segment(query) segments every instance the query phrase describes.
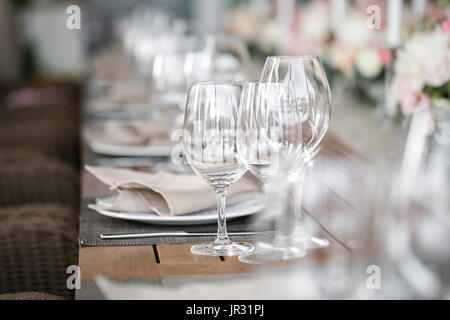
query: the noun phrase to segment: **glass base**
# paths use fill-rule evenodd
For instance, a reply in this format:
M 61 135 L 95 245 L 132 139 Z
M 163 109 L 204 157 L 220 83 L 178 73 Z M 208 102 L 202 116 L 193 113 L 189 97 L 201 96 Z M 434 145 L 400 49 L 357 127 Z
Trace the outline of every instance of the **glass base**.
M 222 244 L 215 242 L 210 243 L 198 244 L 191 246 L 191 252 L 195 254 L 209 256 L 234 256 L 238 255 L 247 254 L 254 250 L 254 246 L 248 243 L 242 242 L 231 242 Z
M 246 263 L 254 264 L 258 264 L 278 261 L 289 260 L 304 257 L 306 253 L 302 246 L 291 245 L 283 246 L 275 242 L 258 242 L 255 247 L 255 250 L 252 252 L 238 257 L 239 261 Z
M 306 250 L 316 249 L 320 248 L 324 248 L 329 246 L 329 240 L 324 238 L 320 238 L 313 236 L 299 236 L 295 238 L 295 243 L 296 243 Z

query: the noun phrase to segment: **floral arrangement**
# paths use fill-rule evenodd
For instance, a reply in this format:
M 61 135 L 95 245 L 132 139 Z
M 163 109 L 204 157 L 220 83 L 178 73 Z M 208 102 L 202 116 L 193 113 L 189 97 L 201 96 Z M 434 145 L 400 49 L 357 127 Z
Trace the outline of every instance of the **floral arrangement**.
M 434 30 L 426 32 L 418 32 L 413 34 L 405 43 L 403 47 L 397 53 L 397 58 L 394 65 L 394 78 L 392 84 L 394 98 L 400 107 L 403 114 L 407 115 L 430 106 L 432 102 L 436 105 L 450 107 L 450 20 L 447 20 Z
M 385 20 L 380 20 L 380 30 L 374 29 L 372 30 L 367 27 L 367 18 L 366 9 L 368 4 L 363 4 L 367 1 L 363 1 L 357 7 L 348 9 L 347 17 L 345 23 L 335 34 L 330 44 L 328 53 L 326 57 L 328 63 L 332 69 L 337 71 L 349 78 L 365 79 L 372 80 L 381 78 L 383 71 L 392 63 L 392 57 L 385 43 L 385 35 L 383 31 L 385 27 Z M 377 5 L 381 8 L 381 18 L 385 17 L 386 7 L 385 2 L 381 2 Z
M 231 12 L 227 18 L 225 29 L 226 31 L 243 39 L 246 43 L 253 58 L 254 57 L 260 55 L 260 56 L 273 54 L 271 51 L 275 49 L 277 36 L 274 37 L 272 34 L 266 34 L 265 39 L 269 42 L 265 44 L 260 35 L 264 32 L 259 28 L 265 28 L 272 23 L 272 19 L 263 12 L 255 10 L 249 3 L 235 5 L 232 9 Z
M 313 1 L 302 7 L 298 6 L 294 10 L 292 22 L 286 24 L 279 21 L 274 13 L 275 9 L 271 6 L 267 12 L 257 10 L 248 3 L 239 4 L 234 7 L 228 17 L 226 25 L 226 30 L 230 33 L 241 37 L 246 43 L 252 56 L 257 59 L 264 58 L 269 55 L 284 54 L 309 54 L 313 53 L 320 54 L 324 52 L 331 35 L 330 31 L 329 6 L 328 1 L 321 0 Z
M 327 49 L 331 38 L 330 7 L 329 1 L 318 0 L 309 2 L 308 4 L 300 8 L 297 8 L 289 35 L 288 43 L 283 48 L 287 54 L 312 54 L 323 55 Z
M 345 19 L 338 29 L 331 25 L 332 15 L 330 1 L 314 0 L 302 5 L 297 4 L 291 22 L 286 24 L 277 19 L 274 1 L 267 10 L 258 10 L 259 7 L 247 2 L 240 2 L 232 8 L 226 24 L 226 30 L 244 39 L 253 58 L 264 61 L 267 55 L 294 54 L 320 54 L 331 80 L 342 81 L 344 88 L 350 88 L 359 98 L 375 104 L 384 102 L 385 71 L 395 69 L 395 93 L 397 101 L 401 106 L 403 113 L 407 114 L 419 106 L 429 104 L 429 98 L 448 97 L 448 89 L 442 81 L 432 81 L 430 73 L 425 77 L 425 63 L 432 64 L 444 64 L 442 38 L 448 27 L 444 22 L 440 31 L 423 35 L 415 33 L 418 28 L 429 29 L 449 18 L 449 0 L 427 1 L 425 11 L 420 23 L 410 7 L 404 5 L 402 14 L 403 38 L 411 37 L 410 43 L 399 51 L 395 62 L 391 52 L 386 43 L 387 1 L 377 0 L 348 1 Z M 370 29 L 367 24 L 368 18 L 367 8 L 374 5 L 380 8 L 380 28 Z M 435 54 L 443 55 L 440 60 L 421 57 L 414 68 L 413 62 L 419 55 L 418 51 L 432 53 L 431 49 L 440 51 Z M 439 65 L 432 76 L 437 78 L 446 71 Z M 434 67 L 426 66 L 427 70 Z

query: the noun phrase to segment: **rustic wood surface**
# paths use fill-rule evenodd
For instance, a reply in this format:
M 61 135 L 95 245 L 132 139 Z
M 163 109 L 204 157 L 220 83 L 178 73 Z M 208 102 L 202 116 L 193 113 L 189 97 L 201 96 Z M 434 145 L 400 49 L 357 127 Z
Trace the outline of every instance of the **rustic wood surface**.
M 97 275 L 113 279 L 161 279 L 169 277 L 174 277 L 210 275 L 238 274 L 252 272 L 255 266 L 239 262 L 236 257 L 208 257 L 191 254 L 190 249 L 191 244 L 169 244 L 165 245 L 139 246 L 131 246 L 79 247 L 79 261 L 81 280 L 91 282 Z M 103 184 L 84 171 L 81 177 L 81 199 L 89 199 L 111 195 L 111 191 Z M 327 136 L 320 154 L 327 157 L 360 157 L 356 153 L 333 136 Z M 92 296 L 92 284 L 86 286 L 77 292 L 77 299 L 89 298 Z M 313 261 L 320 262 L 322 253 L 320 249 L 313 252 L 303 259 L 307 263 Z M 337 247 L 340 250 L 346 250 L 344 246 L 330 237 L 333 248 Z M 92 163 L 91 153 L 88 160 L 84 155 L 84 163 Z

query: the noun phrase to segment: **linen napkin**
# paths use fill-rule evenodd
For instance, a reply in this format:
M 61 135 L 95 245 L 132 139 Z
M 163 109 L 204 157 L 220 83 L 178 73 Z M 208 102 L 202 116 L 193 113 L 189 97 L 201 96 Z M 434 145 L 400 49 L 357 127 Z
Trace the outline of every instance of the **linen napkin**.
M 109 205 L 90 205 L 91 209 L 98 210 L 105 209 L 123 212 L 154 212 L 162 216 L 173 216 L 187 214 L 215 207 L 216 203 L 215 192 L 202 178 L 194 174 L 175 174 L 167 172 L 149 173 L 130 169 L 103 167 L 85 166 L 86 170 L 119 194 L 113 203 Z M 231 187 L 227 194 L 227 203 L 232 204 L 248 200 L 262 192 L 262 183 L 252 175 L 246 174 Z
M 97 142 L 107 144 L 130 146 L 167 146 L 171 144 L 168 135 L 168 129 L 165 124 L 152 121 L 107 121 L 105 124 L 91 127 L 86 129 L 84 135 L 87 141 Z
M 120 81 L 112 84 L 108 91 L 108 95 L 107 99 L 109 102 L 127 104 L 148 104 L 150 98 L 148 89 L 143 84 L 137 83 L 134 81 Z

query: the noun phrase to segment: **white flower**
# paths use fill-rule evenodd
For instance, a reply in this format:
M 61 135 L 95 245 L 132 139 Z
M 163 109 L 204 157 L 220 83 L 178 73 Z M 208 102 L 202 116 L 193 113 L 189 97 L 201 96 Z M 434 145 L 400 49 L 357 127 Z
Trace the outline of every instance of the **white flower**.
M 325 7 L 321 6 L 311 7 L 302 12 L 301 20 L 297 28 L 298 28 L 297 33 L 309 41 L 313 41 L 315 43 L 320 43 L 325 41 L 328 39 L 330 31 L 330 21 L 328 13 Z
M 364 49 L 358 52 L 356 58 L 355 65 L 357 69 L 362 76 L 366 78 L 373 78 L 377 76 L 381 72 L 383 67 L 382 63 L 381 58 L 376 49 L 372 49 Z
M 394 67 L 395 72 L 398 78 L 401 78 L 403 82 L 402 86 L 408 88 L 412 90 L 422 90 L 424 83 L 424 70 L 422 66 L 410 55 L 404 50 L 399 50 L 397 58 Z
M 286 41 L 285 40 L 288 34 L 288 30 L 284 30 L 282 26 L 274 20 L 272 20 L 264 23 L 261 27 L 261 32 L 260 36 L 255 39 L 262 49 L 266 51 L 276 50 L 277 51 L 281 49 L 285 46 Z
M 371 36 L 371 31 L 367 28 L 365 19 L 357 14 L 349 15 L 343 28 L 339 32 L 338 37 L 342 42 L 346 46 L 353 48 L 362 48 L 366 46 Z
M 414 90 L 421 90 L 426 83 L 432 86 L 440 86 L 450 80 L 450 51 L 448 47 L 448 37 L 444 34 L 437 31 L 432 33 L 415 33 L 405 45 L 405 49 L 398 52 L 398 56 L 394 66 L 396 74 L 405 81 L 404 86 Z
M 355 53 L 351 48 L 345 47 L 338 43 L 334 43 L 331 47 L 329 51 L 329 60 L 332 67 L 337 69 L 344 73 L 347 77 L 352 77 L 354 73 L 354 67 L 353 69 L 354 61 L 354 57 Z
M 255 41 L 257 36 L 258 29 L 260 24 L 259 22 L 259 18 L 250 7 L 246 6 L 240 6 L 231 13 L 230 18 L 227 24 L 228 29 L 234 34 L 241 36 L 245 41 Z
M 448 49 L 448 40 L 445 34 L 438 32 L 431 33 L 418 33 L 414 34 L 411 38 L 405 45 L 405 52 L 420 65 L 423 67 L 427 61 L 436 57 L 439 57 L 446 53 Z
M 433 56 L 433 58 L 429 59 L 425 62 L 424 78 L 426 83 L 431 86 L 437 87 L 441 86 L 450 80 L 450 50 L 446 50 L 448 51 L 438 56 Z

